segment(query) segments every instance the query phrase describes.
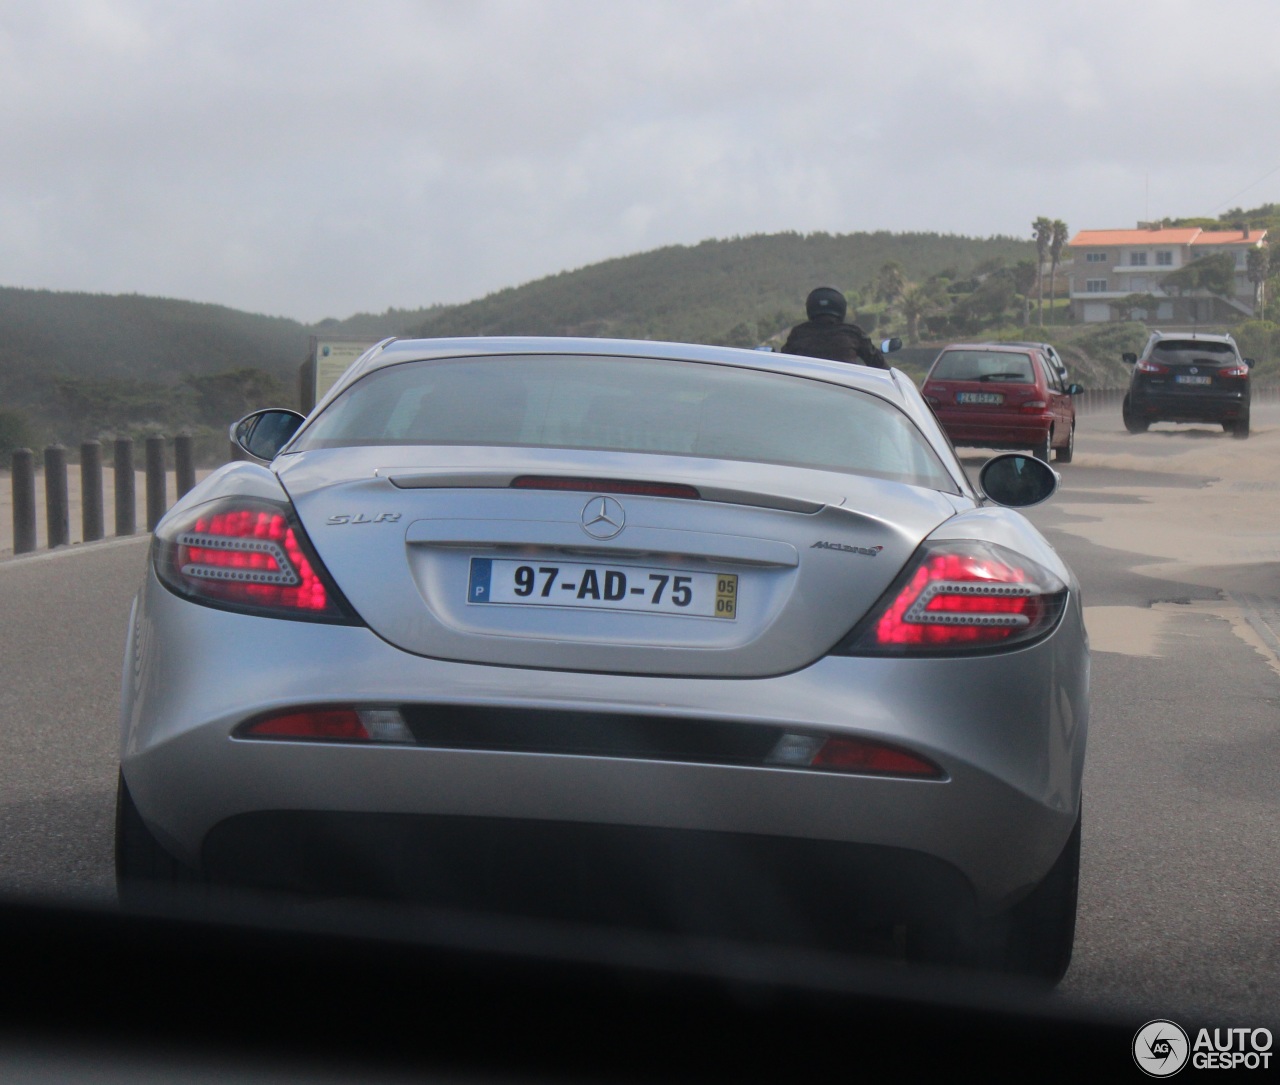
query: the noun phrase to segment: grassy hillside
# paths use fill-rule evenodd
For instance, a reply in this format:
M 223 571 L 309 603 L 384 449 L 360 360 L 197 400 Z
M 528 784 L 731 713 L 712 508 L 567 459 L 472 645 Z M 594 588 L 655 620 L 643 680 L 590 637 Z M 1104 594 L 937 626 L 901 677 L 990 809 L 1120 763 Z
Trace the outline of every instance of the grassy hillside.
M 115 296 L 0 287 L 0 381 L 25 371 L 79 377 L 118 378 L 172 383 L 187 375 L 206 375 L 228 369 L 252 367 L 283 377 L 300 363 L 306 351 L 308 329 L 294 320 L 247 313 L 221 306 L 134 295 Z
M 672 246 L 568 271 L 430 314 L 415 330 L 425 336 L 480 334 L 582 335 L 750 345 L 762 341 L 803 318 L 803 301 L 810 288 L 832 284 L 850 294 L 852 306 L 874 306 L 876 273 L 887 263 L 898 263 L 909 280 L 921 279 L 947 268 L 953 277 L 970 275 L 981 266 L 1034 258 L 1033 244 L 1004 236 L 985 240 L 935 234 L 878 233 L 841 235 L 788 233 L 706 241 L 694 246 Z

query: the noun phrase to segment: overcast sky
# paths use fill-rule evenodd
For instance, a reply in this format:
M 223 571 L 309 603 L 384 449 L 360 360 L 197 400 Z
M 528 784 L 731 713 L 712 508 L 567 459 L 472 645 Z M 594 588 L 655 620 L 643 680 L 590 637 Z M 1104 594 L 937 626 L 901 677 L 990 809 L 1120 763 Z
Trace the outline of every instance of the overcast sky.
M 893 230 L 1028 236 L 1031 219 L 1043 213 L 1079 228 L 1129 227 L 1145 216 L 1208 214 L 1280 199 L 1280 4 L 1273 0 L 1028 3 L 1024 0 L 854 0 L 850 2 L 518 0 L 363 0 L 359 3 L 142 0 L 0 0 L 0 285 L 179 297 L 307 320 L 465 300 L 562 270 L 671 243 L 764 232 Z

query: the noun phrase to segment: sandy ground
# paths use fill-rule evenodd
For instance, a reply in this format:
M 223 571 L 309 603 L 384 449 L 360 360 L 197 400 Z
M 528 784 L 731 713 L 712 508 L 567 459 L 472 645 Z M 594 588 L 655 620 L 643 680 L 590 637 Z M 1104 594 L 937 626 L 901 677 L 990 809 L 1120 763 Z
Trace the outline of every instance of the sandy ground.
M 1253 432 L 1247 441 L 1233 440 L 1214 427 L 1159 427 L 1144 435 L 1123 435 L 1115 419 L 1082 419 L 1074 464 L 1063 467 L 1064 485 L 1054 506 L 1069 517 L 1057 528 L 1106 547 L 1150 558 L 1135 570 L 1138 574 L 1217 589 L 1221 600 L 1155 604 L 1151 607 L 1085 607 L 1092 649 L 1141 656 L 1160 656 L 1161 639 L 1171 635 L 1170 620 L 1188 608 L 1210 612 L 1230 622 L 1239 637 L 1262 654 L 1280 674 L 1280 441 L 1280 407 L 1255 407 Z M 1072 473 L 1087 468 L 1142 472 L 1152 485 L 1107 485 L 1105 490 L 1076 483 Z M 1181 476 L 1182 486 L 1161 485 L 1160 476 Z

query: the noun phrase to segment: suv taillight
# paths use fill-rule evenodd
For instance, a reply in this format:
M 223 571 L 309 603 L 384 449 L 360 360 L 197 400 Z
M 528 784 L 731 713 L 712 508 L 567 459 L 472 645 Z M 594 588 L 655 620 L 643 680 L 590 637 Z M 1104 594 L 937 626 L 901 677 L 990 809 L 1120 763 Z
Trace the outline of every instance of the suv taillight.
M 899 655 L 940 654 L 1021 646 L 1046 634 L 1055 627 L 1065 608 L 1068 587 L 1060 578 L 1037 563 L 996 544 L 977 541 L 942 541 L 926 543 L 874 609 L 835 650 L 838 655 Z
M 1219 369 L 1217 375 L 1221 377 L 1230 378 L 1248 378 L 1250 370 L 1246 364 L 1238 363 L 1229 367 Z
M 158 578 L 174 592 L 194 602 L 271 617 L 345 624 L 361 624 L 322 566 L 288 505 L 260 500 L 231 498 L 205 504 L 157 530 L 152 561 Z
M 1142 359 L 1136 363 L 1135 368 L 1137 371 L 1150 374 L 1163 375 L 1167 374 L 1171 371 L 1168 366 L 1146 359 Z

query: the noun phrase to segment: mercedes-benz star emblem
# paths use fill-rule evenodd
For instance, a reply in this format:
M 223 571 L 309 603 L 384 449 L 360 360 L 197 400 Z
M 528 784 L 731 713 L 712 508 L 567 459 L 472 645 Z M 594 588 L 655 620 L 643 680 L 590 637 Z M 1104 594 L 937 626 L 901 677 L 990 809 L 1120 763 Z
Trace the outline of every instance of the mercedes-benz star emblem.
M 624 529 L 626 520 L 623 508 L 617 500 L 604 496 L 597 496 L 590 499 L 582 510 L 581 523 L 584 530 L 591 537 L 602 540 L 614 538 Z

